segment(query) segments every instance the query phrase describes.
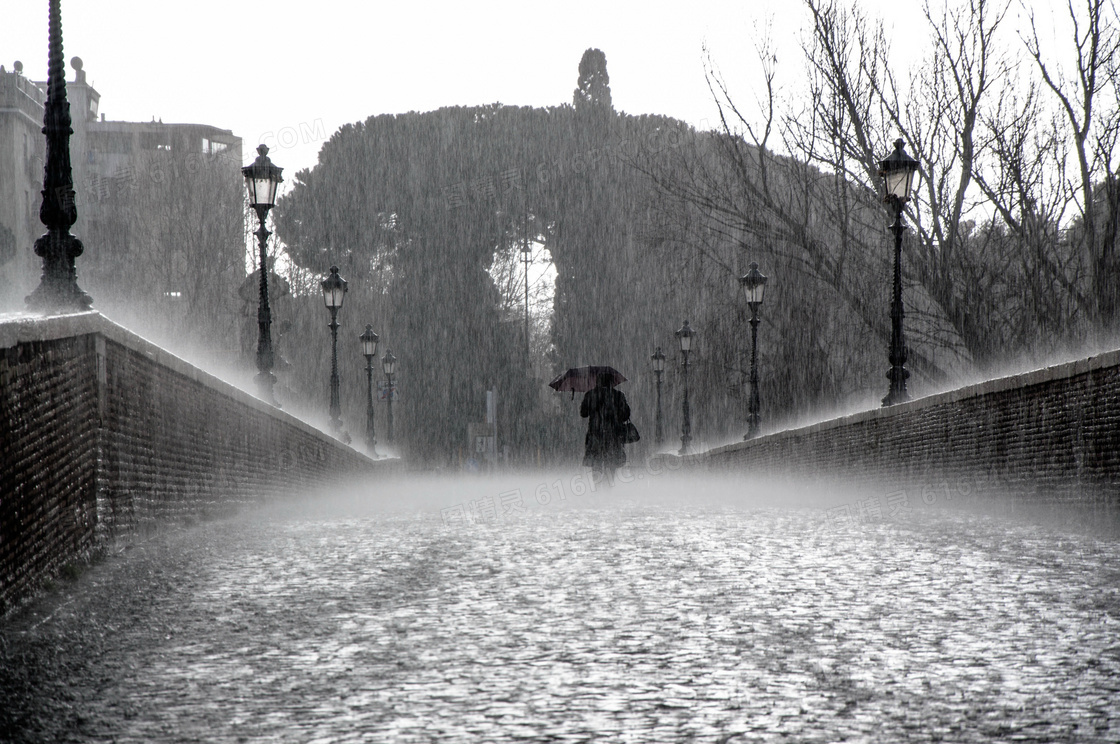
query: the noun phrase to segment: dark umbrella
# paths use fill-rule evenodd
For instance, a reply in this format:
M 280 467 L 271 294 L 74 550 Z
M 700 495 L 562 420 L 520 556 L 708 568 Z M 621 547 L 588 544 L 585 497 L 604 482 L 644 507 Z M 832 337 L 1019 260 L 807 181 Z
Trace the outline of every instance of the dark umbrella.
M 610 366 L 600 365 L 592 365 L 583 367 L 571 368 L 548 384 L 557 391 L 571 391 L 574 398 L 574 392 L 587 392 L 596 387 L 599 374 L 611 375 L 610 386 L 613 387 L 628 380 L 622 374 Z

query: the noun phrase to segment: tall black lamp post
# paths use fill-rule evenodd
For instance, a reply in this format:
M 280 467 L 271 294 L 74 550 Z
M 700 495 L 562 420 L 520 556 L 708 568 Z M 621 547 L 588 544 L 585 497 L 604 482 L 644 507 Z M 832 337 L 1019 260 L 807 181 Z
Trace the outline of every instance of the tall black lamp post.
M 387 384 L 387 437 L 389 442 L 392 443 L 394 439 L 392 408 L 392 404 L 394 393 L 392 378 L 394 372 L 397 359 L 389 349 L 382 359 L 383 370 L 386 376 Z
M 659 345 L 655 352 L 651 357 L 656 380 L 657 405 L 656 409 L 655 428 L 655 445 L 661 445 L 663 441 L 662 420 L 662 404 L 661 400 L 662 378 L 666 358 Z
M 895 236 L 893 291 L 891 310 L 892 331 L 889 353 L 890 369 L 887 376 L 890 381 L 889 393 L 881 400 L 884 407 L 907 401 L 909 397 L 906 387 L 906 379 L 910 376 L 904 365 L 907 359 L 907 349 L 904 342 L 903 329 L 903 313 L 901 278 L 901 254 L 902 238 L 907 226 L 901 221 L 905 205 L 910 199 L 913 177 L 918 169 L 918 162 L 909 156 L 903 149 L 904 142 L 901 138 L 895 141 L 895 150 L 880 163 L 880 175 L 884 180 L 884 199 L 894 211 L 895 221 L 889 228 Z
M 267 242 L 271 232 L 264 227 L 268 213 L 274 205 L 278 186 L 282 179 L 282 168 L 273 165 L 267 155 L 268 147 L 262 144 L 257 147 L 258 156 L 252 164 L 241 168 L 246 184 L 250 206 L 256 211 L 259 221 L 259 227 L 255 234 L 258 240 L 260 261 L 259 276 L 258 336 L 257 359 L 258 374 L 256 378 L 263 400 L 276 406 L 273 390 L 276 379 L 272 372 L 274 360 L 270 331 L 271 319 L 268 294 Z
M 43 132 L 46 136 L 46 155 L 42 196 L 39 217 L 48 231 L 35 241 L 34 252 L 44 260 L 40 285 L 24 300 L 29 310 L 48 313 L 80 312 L 91 309 L 93 299 L 79 287 L 76 280 L 76 259 L 84 250 L 81 241 L 69 232 L 77 217 L 69 145 L 73 129 L 67 97 L 62 40 L 60 0 L 50 0 L 48 15 L 49 34 L 47 95 L 44 110 Z
M 690 431 L 690 415 L 688 391 L 688 378 L 689 356 L 691 349 L 691 343 L 694 333 L 686 319 L 681 328 L 674 333 L 678 339 L 682 356 L 683 384 L 682 417 L 682 433 L 681 438 L 682 446 L 678 453 L 683 456 L 689 454 L 689 445 L 691 440 Z
M 379 337 L 373 330 L 371 324 L 367 324 L 365 330 L 359 337 L 367 363 L 366 367 L 367 377 L 367 401 L 366 442 L 371 454 L 376 455 L 375 420 L 373 389 L 373 364 L 376 356 Z
M 751 353 L 750 388 L 748 410 L 748 429 L 744 439 L 750 439 L 758 436 L 760 425 L 760 402 L 757 365 L 757 333 L 759 322 L 758 310 L 763 301 L 767 277 L 759 272 L 757 262 L 751 262 L 748 273 L 738 279 L 751 311 Z
M 339 379 L 337 357 L 337 331 L 339 327 L 337 320 L 337 313 L 342 306 L 347 288 L 347 282 L 340 277 L 337 266 L 332 266 L 328 277 L 321 282 L 324 301 L 331 315 L 330 327 L 332 334 L 332 362 L 330 384 L 330 406 L 331 428 L 336 434 L 341 431 L 341 409 L 339 395 Z

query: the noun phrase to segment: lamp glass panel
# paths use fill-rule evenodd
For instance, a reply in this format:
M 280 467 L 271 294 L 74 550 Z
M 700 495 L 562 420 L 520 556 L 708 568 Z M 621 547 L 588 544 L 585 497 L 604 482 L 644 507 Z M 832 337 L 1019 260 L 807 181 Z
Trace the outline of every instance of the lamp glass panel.
M 324 297 L 325 305 L 329 308 L 333 307 L 336 308 L 342 307 L 344 295 L 344 288 L 340 285 L 334 287 L 324 288 Z
M 250 204 L 255 205 L 264 205 L 273 206 L 275 202 L 275 194 L 278 183 L 267 177 L 261 177 L 254 175 L 246 177 L 246 182 Z
M 885 182 L 887 194 L 902 199 L 909 199 L 910 185 L 912 179 L 913 171 L 906 169 L 901 169 L 885 173 Z
M 265 193 L 267 194 L 268 204 L 275 205 L 278 188 L 280 181 L 278 177 L 266 179 L 266 184 L 261 184 L 266 186 L 267 190 Z
M 743 282 L 742 285 L 745 297 L 748 304 L 760 304 L 763 300 L 765 288 L 765 283 L 759 282 L 760 283 Z
M 250 205 L 259 203 L 258 202 L 256 195 L 257 180 L 245 173 L 245 180 L 248 197 Z

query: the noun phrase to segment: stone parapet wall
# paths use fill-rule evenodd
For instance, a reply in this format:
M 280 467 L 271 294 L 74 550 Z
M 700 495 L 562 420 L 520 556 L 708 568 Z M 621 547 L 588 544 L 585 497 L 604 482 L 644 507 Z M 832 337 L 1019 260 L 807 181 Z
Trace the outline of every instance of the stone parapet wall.
M 966 485 L 976 493 L 1001 492 L 1050 501 L 1075 501 L 1120 504 L 1120 350 L 1088 358 L 990 381 L 880 409 L 875 409 L 722 447 L 687 457 L 688 464 L 708 469 L 836 478 L 849 483 L 871 482 L 901 487 L 948 482 Z
M 96 488 L 99 457 L 96 403 L 96 369 L 90 356 L 85 364 L 79 362 L 91 347 L 89 336 L 20 344 L 0 350 L 0 571 L 0 613 L 44 577 L 75 557 L 89 554 L 95 549 Z
M 12 72 L 0 73 L 0 109 L 5 109 L 9 111 L 17 111 L 34 123 L 42 124 L 45 95 L 42 89 L 23 75 Z
M 388 475 L 399 463 L 372 460 L 289 415 L 209 375 L 92 312 L 76 315 L 0 322 L 0 615 L 66 564 L 92 556 L 116 542 L 149 533 L 161 524 L 178 523 L 228 512 L 266 498 L 307 491 L 338 477 L 363 473 Z

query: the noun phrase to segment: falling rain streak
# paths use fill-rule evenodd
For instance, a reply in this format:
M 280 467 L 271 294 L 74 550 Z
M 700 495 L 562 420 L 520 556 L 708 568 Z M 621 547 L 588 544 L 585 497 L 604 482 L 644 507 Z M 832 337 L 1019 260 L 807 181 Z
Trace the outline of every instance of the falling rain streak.
M 887 30 L 857 5 L 806 0 L 801 49 L 783 60 L 761 34 L 759 96 L 742 96 L 707 54 L 705 70 L 719 126 L 698 128 L 666 114 L 627 114 L 616 102 L 602 49 L 571 60 L 574 89 L 547 106 L 472 105 L 372 115 L 328 133 L 322 116 L 259 125 L 258 160 L 244 166 L 242 136 L 213 124 L 107 121 L 80 57 L 64 61 L 56 0 L 52 0 L 48 85 L 0 67 L 0 150 L 23 155 L 0 182 L 0 313 L 95 310 L 336 438 L 413 476 L 370 480 L 116 545 L 93 563 L 66 563 L 40 594 L 0 622 L 0 741 L 683 741 L 1088 742 L 1120 740 L 1120 544 L 1115 509 L 1024 511 L 1022 492 L 996 499 L 963 479 L 886 492 L 845 490 L 822 472 L 803 482 L 771 482 L 750 471 L 725 480 L 679 469 L 682 457 L 853 411 L 905 402 L 1006 371 L 1116 347 L 1120 310 L 1116 271 L 1119 19 L 1104 0 L 1075 0 L 1053 17 L 978 0 L 931 9 L 926 47 L 895 37 L 927 56 L 910 71 L 894 67 Z M 547 385 L 566 369 L 612 369 L 640 433 L 613 484 L 577 467 L 587 442 L 575 388 Z M 27 507 L 0 500 L 2 515 L 31 513 L 87 524 L 103 505 L 54 509 L 45 498 Z M 280 452 L 249 465 L 284 472 L 307 458 Z M 283 159 L 311 140 L 322 147 L 309 170 Z

